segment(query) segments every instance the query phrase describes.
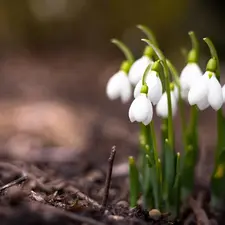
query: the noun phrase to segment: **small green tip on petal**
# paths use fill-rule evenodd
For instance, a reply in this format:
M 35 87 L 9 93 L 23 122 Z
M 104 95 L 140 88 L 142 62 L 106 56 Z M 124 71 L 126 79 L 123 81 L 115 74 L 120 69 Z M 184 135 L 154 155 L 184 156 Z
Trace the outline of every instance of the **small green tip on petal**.
M 209 60 L 206 67 L 206 71 L 208 71 L 216 73 L 217 69 L 217 60 L 214 58 L 213 58 L 209 59 Z
M 148 85 L 147 87 L 146 82 L 143 86 L 142 84 L 141 93 L 146 94 L 148 94 Z
M 209 79 L 213 76 L 213 73 L 209 73 L 208 75 Z

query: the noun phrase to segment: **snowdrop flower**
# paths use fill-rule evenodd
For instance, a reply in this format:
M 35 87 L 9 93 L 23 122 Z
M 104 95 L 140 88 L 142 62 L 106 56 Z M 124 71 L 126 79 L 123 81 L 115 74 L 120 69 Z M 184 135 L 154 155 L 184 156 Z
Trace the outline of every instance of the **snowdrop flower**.
M 131 67 L 129 72 L 128 77 L 131 83 L 131 84 L 135 86 L 141 79 L 147 67 L 151 62 L 152 64 L 152 60 L 149 57 L 144 55 L 145 56 L 143 56 L 135 61 Z
M 152 105 L 150 101 L 145 93 L 141 93 L 137 98 L 135 98 L 131 105 L 129 109 L 129 118 L 131 122 L 137 121 L 138 122 L 142 122 L 145 126 L 149 124 L 151 122 L 153 115 L 153 110 Z
M 161 98 L 156 106 L 156 114 L 161 117 L 164 118 L 168 118 L 168 107 L 167 94 L 168 93 L 164 92 Z M 176 95 L 175 90 L 175 89 L 172 91 L 170 91 L 171 99 L 172 115 L 172 116 L 176 116 L 175 115 L 177 111 L 177 99 L 175 95 Z
M 129 101 L 132 95 L 132 88 L 127 75 L 124 71 L 120 70 L 120 71 L 113 75 L 109 80 L 106 87 L 106 93 L 108 97 L 110 100 L 114 100 L 120 98 L 121 98 L 122 103 L 125 103 Z
M 190 105 L 194 105 L 196 104 L 200 110 L 203 110 L 210 106 L 216 111 L 222 107 L 223 101 L 223 95 L 222 88 L 219 82 L 216 77 L 215 73 L 207 71 L 206 71 L 203 76 L 198 78 L 196 81 L 192 86 L 188 94 L 188 100 Z
M 160 99 L 162 95 L 162 84 L 158 74 L 156 71 L 150 71 L 147 75 L 145 79 L 145 81 L 148 87 L 148 97 L 150 101 L 151 101 L 153 105 L 156 105 Z M 136 98 L 140 95 L 142 84 L 142 80 L 140 80 L 136 86 L 134 90 L 134 98 Z
M 202 72 L 200 68 L 197 63 L 191 62 L 187 64 L 183 69 L 180 76 L 181 94 L 181 95 L 183 99 L 187 99 L 189 91 L 192 85 L 195 81 L 197 79 L 202 76 Z
M 224 84 L 222 88 L 223 98 L 223 102 L 225 102 L 225 86 Z

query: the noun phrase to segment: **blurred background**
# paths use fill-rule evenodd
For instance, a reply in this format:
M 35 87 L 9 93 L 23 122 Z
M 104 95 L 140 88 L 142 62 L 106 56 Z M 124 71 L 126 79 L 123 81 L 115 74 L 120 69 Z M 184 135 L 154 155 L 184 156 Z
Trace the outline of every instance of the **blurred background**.
M 210 37 L 216 45 L 221 61 L 225 57 L 224 9 L 222 0 L 169 0 L 131 0 L 16 0 L 1 0 L 0 5 L 0 139 L 2 148 L 16 155 L 34 149 L 52 146 L 72 148 L 78 152 L 89 149 L 97 151 L 110 149 L 112 145 L 117 145 L 126 156 L 134 151 L 137 147 L 137 124 L 130 124 L 127 115 L 129 104 L 123 105 L 118 101 L 110 102 L 105 95 L 105 86 L 108 80 L 117 70 L 123 57 L 120 51 L 110 43 L 110 39 L 115 37 L 122 40 L 130 47 L 137 58 L 141 56 L 144 44 L 139 40 L 145 36 L 135 28 L 136 24 L 143 24 L 148 26 L 154 31 L 162 49 L 180 71 L 185 64 L 185 62 L 180 51 L 181 47 L 191 48 L 187 32 L 194 29 L 200 40 L 206 36 Z M 209 143 L 213 142 L 214 132 L 207 132 L 203 118 L 208 118 L 209 114 L 205 113 L 203 117 L 202 128 L 205 132 L 203 136 Z M 201 44 L 202 60 L 201 64 L 203 70 L 210 53 L 202 40 Z M 212 116 L 207 126 L 212 128 L 216 118 Z

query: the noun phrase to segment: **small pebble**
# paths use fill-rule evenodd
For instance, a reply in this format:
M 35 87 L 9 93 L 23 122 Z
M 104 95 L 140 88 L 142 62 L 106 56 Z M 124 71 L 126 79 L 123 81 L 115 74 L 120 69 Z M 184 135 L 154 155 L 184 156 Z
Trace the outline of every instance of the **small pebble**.
M 161 212 L 160 211 L 156 209 L 153 209 L 149 211 L 149 214 L 150 218 L 151 218 L 156 221 L 160 219 L 161 217 Z

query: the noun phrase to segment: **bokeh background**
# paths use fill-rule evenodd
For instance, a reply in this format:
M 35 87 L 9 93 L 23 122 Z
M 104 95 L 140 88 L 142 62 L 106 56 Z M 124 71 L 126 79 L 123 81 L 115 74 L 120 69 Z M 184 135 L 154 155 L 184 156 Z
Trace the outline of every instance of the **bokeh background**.
M 149 26 L 155 33 L 162 49 L 177 67 L 181 70 L 185 62 L 180 50 L 183 47 L 191 48 L 187 32 L 194 29 L 200 41 L 205 36 L 210 37 L 216 45 L 222 64 L 225 54 L 224 9 L 222 0 L 138 0 L 16 0 L 1 0 L 0 5 L 0 134 L 1 148 L 17 156 L 23 153 L 23 157 L 27 156 L 28 151 L 45 147 L 61 147 L 74 149 L 78 152 L 85 150 L 93 151 L 108 150 L 115 144 L 120 150 L 119 154 L 127 156 L 137 149 L 137 124 L 130 124 L 127 115 L 129 104 L 123 105 L 118 101 L 110 102 L 105 95 L 105 86 L 110 76 L 116 72 L 123 57 L 120 51 L 110 43 L 110 39 L 115 37 L 125 42 L 131 49 L 137 58 L 141 56 L 144 45 L 140 40 L 143 36 L 135 27 L 137 23 Z M 203 147 L 207 145 L 213 145 L 215 137 L 214 126 L 215 119 L 211 109 L 202 114 L 201 130 Z M 201 45 L 202 58 L 201 65 L 203 70 L 210 53 L 202 40 Z M 179 131 L 176 135 L 179 141 Z

